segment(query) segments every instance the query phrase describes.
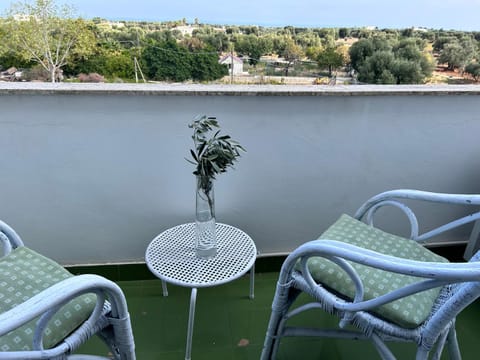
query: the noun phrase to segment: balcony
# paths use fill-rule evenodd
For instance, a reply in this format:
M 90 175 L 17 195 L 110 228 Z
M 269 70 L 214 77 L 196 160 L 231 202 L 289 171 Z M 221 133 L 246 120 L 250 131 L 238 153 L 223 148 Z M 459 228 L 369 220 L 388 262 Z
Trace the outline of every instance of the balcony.
M 342 213 L 352 214 L 363 201 L 379 192 L 396 188 L 412 188 L 442 192 L 480 193 L 479 141 L 480 125 L 478 110 L 480 86 L 360 86 L 352 87 L 292 86 L 127 85 L 41 84 L 0 84 L 0 151 L 2 219 L 14 226 L 28 246 L 79 272 L 91 268 L 119 282 L 126 292 L 132 314 L 139 359 L 177 359 L 183 357 L 189 290 L 172 286 L 169 298 L 162 298 L 160 283 L 149 275 L 142 260 L 148 243 L 160 232 L 172 226 L 192 220 L 194 207 L 194 179 L 191 165 L 184 160 L 191 146 L 191 133 L 187 126 L 197 114 L 215 115 L 223 128 L 247 149 L 234 170 L 221 176 L 216 183 L 216 200 L 218 221 L 235 225 L 248 233 L 256 243 L 261 261 L 266 263 L 289 252 L 303 242 L 315 238 Z M 247 278 L 216 288 L 202 290 L 199 294 L 193 349 L 193 357 L 215 359 L 257 359 L 262 345 L 278 267 L 268 265 L 257 276 L 255 301 L 248 300 Z M 328 358 L 347 358 L 357 351 L 374 355 L 374 350 L 368 344 L 335 342 L 321 346 L 314 342 L 301 340 L 310 350 L 299 350 L 297 339 L 285 346 L 283 358 L 297 358 L 302 352 Z M 480 328 L 472 319 L 480 309 L 476 303 L 459 320 L 459 340 L 466 359 L 475 357 L 472 349 Z M 419 208 L 422 226 L 429 228 L 463 211 L 455 208 Z M 464 247 L 472 228 L 466 228 L 436 240 L 436 245 L 448 249 Z M 386 213 L 381 224 L 392 232 L 405 233 L 407 223 L 396 223 Z M 141 273 L 137 278 L 129 270 L 133 267 Z M 97 349 L 94 343 L 87 348 Z

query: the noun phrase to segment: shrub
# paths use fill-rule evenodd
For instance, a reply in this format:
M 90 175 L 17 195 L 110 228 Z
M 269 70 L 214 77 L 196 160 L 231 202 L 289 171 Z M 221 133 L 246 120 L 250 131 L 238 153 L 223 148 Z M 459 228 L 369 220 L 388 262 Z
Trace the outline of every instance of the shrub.
M 480 79 L 480 63 L 470 63 L 466 66 L 465 71 L 473 77 L 475 81 L 479 81 Z
M 22 79 L 26 80 L 27 81 L 41 81 L 45 82 L 50 80 L 50 74 L 40 65 L 36 65 L 29 69 L 24 70 L 22 74 Z
M 100 83 L 106 82 L 103 76 L 97 73 L 92 73 L 86 74 L 82 73 L 80 74 L 79 74 L 78 78 L 80 82 Z

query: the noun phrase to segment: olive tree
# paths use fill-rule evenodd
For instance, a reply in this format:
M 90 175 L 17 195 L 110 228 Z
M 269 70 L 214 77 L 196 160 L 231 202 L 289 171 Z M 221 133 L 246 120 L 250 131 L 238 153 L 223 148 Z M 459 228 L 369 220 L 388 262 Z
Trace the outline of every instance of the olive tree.
M 381 84 L 417 84 L 424 83 L 426 78 L 430 76 L 434 67 L 434 62 L 432 58 L 425 49 L 425 43 L 422 39 L 406 38 L 399 41 L 388 41 L 380 39 L 363 39 L 354 44 L 350 49 L 351 62 L 352 66 L 358 73 L 358 80 L 362 82 Z
M 151 42 L 143 48 L 142 55 L 142 67 L 149 79 L 160 81 L 165 81 L 182 82 L 191 79 L 192 66 L 189 51 L 185 48 L 177 44 L 177 43 L 174 39 L 170 39 L 162 42 Z
M 299 60 L 304 56 L 303 50 L 291 39 L 287 38 L 284 50 L 283 49 L 282 55 L 286 62 L 285 69 L 285 76 L 288 76 L 289 69 Z
M 269 38 L 265 37 L 261 37 L 254 35 L 243 35 L 239 36 L 235 44 L 235 49 L 238 53 L 249 56 L 249 64 L 255 66 L 259 61 L 261 56 L 266 54 L 272 51 L 273 47 L 273 41 Z
M 26 59 L 40 64 L 48 73 L 51 81 L 54 82 L 59 79 L 62 67 L 68 63 L 71 56 L 75 53 L 79 54 L 91 51 L 95 44 L 94 34 L 88 30 L 87 25 L 83 20 L 73 17 L 73 9 L 67 5 L 59 6 L 52 0 L 36 0 L 34 1 L 22 1 L 13 4 L 8 12 L 8 17 L 6 21 L 7 33 L 5 40 L 9 47 Z
M 317 62 L 320 68 L 328 68 L 329 76 L 333 76 L 332 75 L 333 70 L 343 65 L 345 60 L 343 54 L 338 51 L 337 52 L 337 48 L 332 47 L 328 47 L 319 53 L 317 57 Z
M 456 39 L 444 44 L 439 57 L 439 62 L 447 64 L 449 70 L 453 70 L 456 68 L 464 69 L 465 65 L 469 63 L 475 56 L 477 52 L 477 44 L 472 38 L 466 37 L 460 40 L 456 40 Z
M 219 64 L 217 54 L 212 48 L 208 46 L 198 50 L 190 51 L 186 47 L 179 45 L 175 40 L 171 39 L 163 42 L 152 42 L 143 48 L 141 60 L 146 74 L 151 80 L 181 82 L 192 79 L 196 81 L 209 81 L 218 79 L 228 74 L 227 66 Z
M 471 75 L 475 81 L 479 81 L 480 79 L 480 63 L 474 62 L 472 62 L 467 65 L 465 69 L 465 72 Z
M 7 33 L 4 22 L 0 18 L 0 38 L 3 39 L 6 37 Z M 0 42 L 0 57 L 4 55 L 6 53 L 7 49 L 7 48 L 4 43 L 5 42 Z

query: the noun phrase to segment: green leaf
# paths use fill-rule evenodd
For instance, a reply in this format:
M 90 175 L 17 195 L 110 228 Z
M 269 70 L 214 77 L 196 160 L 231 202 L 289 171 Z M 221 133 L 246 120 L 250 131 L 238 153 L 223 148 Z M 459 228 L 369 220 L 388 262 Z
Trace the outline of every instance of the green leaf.
M 207 143 L 203 142 L 205 143 L 201 143 L 197 150 L 198 156 L 200 159 L 203 155 L 203 153 L 206 148 L 207 144 Z
M 221 167 L 219 167 L 213 162 L 211 163 L 216 172 L 222 172 L 222 169 L 219 168 Z
M 190 149 L 190 152 L 193 158 L 198 162 L 198 159 L 194 151 Z
M 240 156 L 239 150 L 246 151 L 241 147 L 237 141 L 232 140 L 229 135 L 225 135 L 219 136 L 221 129 L 212 134 L 214 128 L 220 128 L 220 127 L 215 117 L 203 115 L 197 117 L 193 123 L 188 126 L 193 129 L 193 134 L 192 138 L 194 142 L 196 151 L 190 150 L 193 158 L 197 163 L 187 159 L 188 162 L 197 166 L 193 174 L 204 176 L 214 180 L 216 174 L 223 173 L 237 161 Z

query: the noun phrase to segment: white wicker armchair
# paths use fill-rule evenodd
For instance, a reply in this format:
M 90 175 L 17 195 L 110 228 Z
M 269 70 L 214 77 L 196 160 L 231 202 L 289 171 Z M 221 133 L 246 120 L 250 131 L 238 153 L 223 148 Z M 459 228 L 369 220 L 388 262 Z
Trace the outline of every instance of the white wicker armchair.
M 0 259 L 0 359 L 75 359 L 84 358 L 77 355 L 70 356 L 77 348 L 96 333 L 109 345 L 113 359 L 135 360 L 134 341 L 125 297 L 118 286 L 105 278 L 95 275 L 85 275 L 73 276 L 57 263 L 25 247 L 20 237 L 10 226 L 0 221 L 0 243 L 3 249 L 3 255 Z M 106 359 L 100 357 L 86 356 L 85 359 Z
M 422 246 L 434 236 L 480 218 L 480 212 L 475 212 L 419 236 L 417 217 L 402 201 L 406 199 L 449 204 L 476 206 L 480 205 L 480 195 L 462 195 L 442 194 L 411 190 L 396 190 L 380 194 L 367 201 L 357 212 L 354 219 L 344 215 L 318 239 L 303 244 L 289 255 L 282 266 L 272 306 L 272 311 L 262 354 L 262 360 L 275 359 L 282 336 L 313 336 L 371 340 L 382 359 L 395 359 L 387 345 L 388 341 L 407 341 L 417 344 L 417 359 L 427 359 L 432 351 L 434 359 L 439 359 L 447 343 L 451 359 L 461 359 L 456 337 L 455 324 L 456 315 L 480 296 L 480 253 L 473 256 L 468 263 L 451 263 Z M 401 209 L 407 216 L 411 225 L 411 240 L 384 232 L 372 226 L 374 213 L 384 205 L 394 206 Z M 317 329 L 288 326 L 288 320 L 302 312 L 320 308 L 341 318 L 337 329 Z M 290 310 L 301 291 L 312 296 L 312 302 Z M 359 220 L 365 219 L 367 224 Z

